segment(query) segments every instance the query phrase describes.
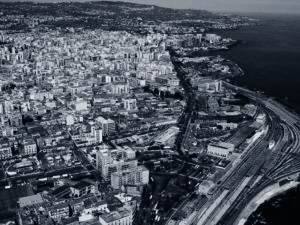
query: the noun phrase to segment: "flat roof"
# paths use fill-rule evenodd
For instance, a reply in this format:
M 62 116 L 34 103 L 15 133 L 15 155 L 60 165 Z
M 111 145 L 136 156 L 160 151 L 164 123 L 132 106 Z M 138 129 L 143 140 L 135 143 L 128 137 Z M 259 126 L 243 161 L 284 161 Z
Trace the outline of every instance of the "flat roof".
M 123 208 L 124 209 L 119 209 L 116 211 L 114 211 L 110 213 L 98 216 L 100 217 L 107 223 L 109 223 L 113 221 L 119 220 L 123 218 L 131 215 L 131 211 L 127 209 Z
M 209 145 L 212 146 L 224 149 L 228 149 L 234 147 L 234 145 L 230 143 L 224 142 L 221 142 L 217 143 L 213 143 Z

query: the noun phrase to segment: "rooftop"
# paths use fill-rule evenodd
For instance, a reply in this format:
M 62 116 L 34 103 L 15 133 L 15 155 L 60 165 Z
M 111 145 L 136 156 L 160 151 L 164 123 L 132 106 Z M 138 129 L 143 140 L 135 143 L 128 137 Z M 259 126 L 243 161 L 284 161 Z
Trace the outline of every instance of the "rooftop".
M 132 215 L 132 212 L 128 209 L 124 208 L 120 208 L 116 211 L 114 211 L 110 213 L 98 216 L 100 217 L 107 223 L 109 223 Z

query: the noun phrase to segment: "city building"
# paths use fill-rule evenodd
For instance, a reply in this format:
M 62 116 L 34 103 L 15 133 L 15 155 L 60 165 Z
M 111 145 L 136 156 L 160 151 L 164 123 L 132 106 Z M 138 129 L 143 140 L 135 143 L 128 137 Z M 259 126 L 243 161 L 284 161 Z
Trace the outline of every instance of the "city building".
M 83 100 L 84 99 L 80 99 L 76 101 L 74 105 L 75 105 L 75 110 L 78 111 L 83 111 L 87 110 L 87 101 Z
M 265 124 L 266 120 L 266 114 L 260 113 L 262 114 L 260 114 L 257 116 L 256 121 L 261 124 Z
M 125 110 L 129 111 L 136 110 L 137 108 L 137 103 L 136 99 L 122 99 L 122 101 L 124 105 Z
M 127 158 L 125 155 L 125 151 L 121 150 L 99 150 L 96 155 L 96 159 L 97 169 L 100 171 L 102 178 L 108 181 L 111 180 L 111 174 L 115 172 L 121 172 L 123 171 L 135 169 L 137 166 L 137 160 L 135 159 Z
M 96 120 L 100 125 L 102 129 L 102 132 L 103 136 L 107 136 L 115 133 L 116 131 L 115 125 L 115 121 L 114 121 L 110 119 L 106 119 L 102 117 L 98 117 Z
M 139 166 L 130 170 L 124 171 L 115 172 L 111 174 L 111 187 L 114 189 L 118 189 L 120 190 L 122 186 L 127 185 L 144 185 L 148 184 L 149 180 L 149 170 L 147 169 L 143 166 Z
M 81 197 L 88 194 L 93 193 L 95 193 L 95 186 L 93 184 L 83 181 L 78 182 L 76 185 L 75 185 L 71 187 L 70 186 L 71 192 L 72 195 L 77 197 Z
M 37 204 L 43 203 L 44 201 L 43 197 L 38 193 L 39 194 L 23 197 L 19 198 L 19 204 L 20 208 L 28 206 L 31 206 Z
M 0 160 L 7 159 L 11 157 L 12 157 L 12 150 L 8 139 L 6 138 L 1 138 L 0 141 Z
M 32 155 L 37 153 L 37 147 L 35 141 L 31 138 L 26 138 L 28 139 L 24 139 L 21 144 L 22 145 L 21 154 L 24 155 Z
M 49 217 L 53 219 L 58 220 L 63 217 L 64 218 L 68 217 L 70 212 L 70 208 L 68 203 L 64 202 L 60 202 L 62 203 L 55 204 L 49 207 L 47 207 Z
M 228 157 L 230 153 L 232 153 L 234 149 L 234 145 L 229 143 L 224 142 L 221 142 L 217 143 L 213 143 L 209 144 L 207 149 L 207 153 L 210 154 L 223 157 Z
M 122 208 L 120 208 L 115 211 L 108 213 L 104 213 L 106 214 L 99 215 L 99 221 L 101 225 L 132 225 L 132 211 L 128 207 L 124 208 L 126 207 Z

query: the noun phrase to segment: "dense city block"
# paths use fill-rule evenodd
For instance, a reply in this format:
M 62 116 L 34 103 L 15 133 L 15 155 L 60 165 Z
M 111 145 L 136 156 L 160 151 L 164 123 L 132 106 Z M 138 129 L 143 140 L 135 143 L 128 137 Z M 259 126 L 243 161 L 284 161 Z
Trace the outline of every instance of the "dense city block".
M 299 121 L 297 116 L 271 98 L 230 84 L 232 78 L 244 75 L 244 71 L 234 62 L 221 56 L 208 56 L 211 51 L 228 50 L 240 41 L 218 35 L 216 31 L 257 25 L 258 21 L 247 17 L 211 13 L 203 10 L 179 10 L 129 3 L 103 1 L 82 3 L 0 3 L 0 188 L 0 224 L 61 224 L 65 225 L 78 224 L 112 225 L 117 224 L 191 224 L 231 224 L 237 219 L 243 208 L 262 189 L 281 180 L 280 185 L 291 184 L 294 177 L 290 176 L 299 165 L 291 158 L 299 144 Z M 289 176 L 289 180 L 281 181 Z

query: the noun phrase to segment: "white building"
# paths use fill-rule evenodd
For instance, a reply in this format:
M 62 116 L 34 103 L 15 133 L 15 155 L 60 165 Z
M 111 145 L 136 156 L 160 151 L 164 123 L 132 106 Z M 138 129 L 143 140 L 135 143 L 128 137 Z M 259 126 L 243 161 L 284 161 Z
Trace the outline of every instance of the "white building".
M 87 207 L 83 210 L 83 214 L 92 214 L 94 212 L 101 211 L 105 211 L 109 212 L 109 209 L 108 209 L 106 201 L 102 201 L 98 202 L 88 207 Z
M 95 120 L 101 125 L 102 129 L 102 134 L 105 136 L 115 133 L 115 121 L 114 121 L 110 119 L 106 120 L 106 119 L 102 117 L 99 117 Z
M 20 208 L 27 206 L 29 206 L 37 204 L 43 203 L 44 201 L 40 193 L 37 193 L 39 194 L 24 197 L 20 198 L 19 199 L 19 204 Z
M 121 189 L 122 185 L 143 185 L 148 184 L 149 180 L 149 170 L 147 169 L 143 166 L 139 166 L 130 170 L 117 172 L 111 174 L 111 187 L 114 189 Z
M 132 212 L 130 208 L 124 207 L 125 208 L 120 208 L 115 211 L 109 213 L 103 214 L 99 216 L 99 221 L 101 225 L 131 225 L 132 223 Z
M 73 125 L 75 121 L 74 120 L 73 116 L 71 115 L 67 115 L 66 118 L 66 125 Z
M 121 150 L 101 150 L 96 153 L 96 161 L 97 169 L 101 172 L 101 176 L 102 176 L 104 180 L 111 180 L 111 177 L 112 173 L 125 171 L 128 170 L 132 170 L 136 168 L 137 166 L 137 161 L 138 160 L 134 159 L 127 158 L 125 152 Z
M 128 83 L 124 82 L 118 82 L 120 83 L 113 84 L 111 87 L 111 93 L 114 94 L 128 94 L 130 90 L 129 85 Z
M 257 122 L 263 124 L 266 122 L 266 114 L 259 114 L 256 119 Z
M 125 104 L 124 105 L 125 110 L 129 111 L 131 110 L 135 110 L 137 109 L 136 100 L 137 99 L 124 99 L 121 101 Z
M 23 140 L 22 145 L 23 149 L 22 154 L 26 155 L 30 155 L 38 153 L 37 152 L 37 147 L 35 141 L 32 139 L 25 139 L 27 140 Z
M 75 110 L 78 111 L 82 111 L 87 110 L 87 101 L 83 100 L 77 100 L 75 103 Z
M 239 126 L 238 125 L 237 123 L 231 123 L 223 122 L 219 122 L 221 123 L 217 123 L 217 125 L 222 126 L 223 131 L 224 129 L 229 128 L 231 131 L 231 129 L 235 129 Z
M 228 157 L 230 153 L 232 153 L 234 149 L 234 145 L 229 143 L 224 142 L 220 142 L 218 143 L 212 143 L 208 145 L 208 149 L 207 150 L 208 154 L 216 155 L 217 156 Z

